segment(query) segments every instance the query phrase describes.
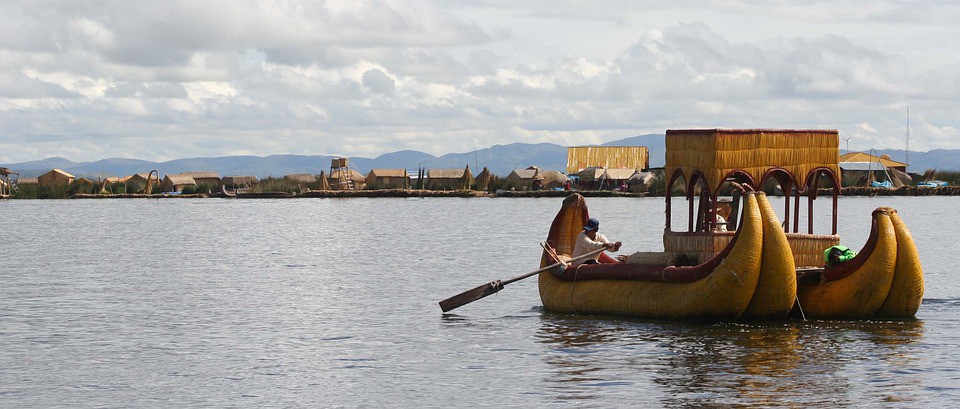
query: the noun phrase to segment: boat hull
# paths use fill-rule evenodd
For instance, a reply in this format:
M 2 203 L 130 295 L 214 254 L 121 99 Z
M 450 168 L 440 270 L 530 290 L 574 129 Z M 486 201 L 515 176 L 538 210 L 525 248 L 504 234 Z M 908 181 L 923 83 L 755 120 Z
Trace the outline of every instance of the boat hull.
M 742 225 L 729 248 L 710 261 L 699 266 L 682 268 L 665 266 L 660 272 L 665 279 L 658 281 L 635 279 L 563 279 L 551 272 L 539 274 L 539 291 L 544 307 L 553 312 L 625 315 L 654 319 L 713 320 L 733 320 L 743 315 L 752 299 L 760 276 L 763 224 L 756 194 L 746 195 Z M 561 255 L 570 255 L 574 241 L 589 214 L 583 201 L 568 198 L 555 219 L 548 241 Z M 699 275 L 694 281 L 680 282 L 667 281 L 672 272 Z M 589 266 L 585 270 L 630 269 L 621 265 L 615 267 Z M 542 265 L 548 263 L 550 255 L 545 253 Z
M 878 312 L 890 292 L 894 277 L 897 258 L 897 240 L 890 208 L 879 208 L 874 211 L 871 232 L 866 245 L 854 259 L 834 267 L 825 269 L 817 282 L 801 284 L 798 289 L 799 309 L 808 317 L 836 318 L 869 318 Z

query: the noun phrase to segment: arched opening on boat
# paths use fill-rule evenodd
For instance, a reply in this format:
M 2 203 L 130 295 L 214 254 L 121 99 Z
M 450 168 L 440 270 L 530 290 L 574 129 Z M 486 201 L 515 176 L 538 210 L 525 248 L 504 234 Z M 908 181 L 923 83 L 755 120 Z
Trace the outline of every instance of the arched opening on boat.
M 840 193 L 840 184 L 839 177 L 831 169 L 824 167 L 814 169 L 808 173 L 804 186 L 804 192 L 808 198 L 807 205 L 808 222 L 807 230 L 807 234 L 814 234 L 814 203 L 822 186 L 828 187 L 832 197 L 831 235 L 837 235 L 838 209 L 838 200 Z M 798 217 L 799 209 L 799 193 L 795 199 L 795 208 L 797 211 L 794 215 L 794 221 L 793 232 L 797 233 L 799 229 Z
M 666 231 L 672 231 L 672 204 L 674 196 L 681 196 L 686 197 L 686 192 L 689 190 L 687 186 L 687 178 L 681 169 L 677 169 L 667 178 L 665 188 L 665 194 L 666 204 L 665 209 L 666 213 L 665 227 Z
M 782 195 L 784 199 L 783 218 L 782 216 L 783 223 L 782 227 L 786 233 L 790 231 L 791 200 L 791 196 L 798 197 L 798 184 L 794 176 L 788 171 L 779 167 L 774 167 L 766 171 L 762 177 L 760 183 L 761 189 L 765 191 L 770 197 Z M 794 213 L 798 213 L 795 209 Z
M 747 172 L 740 170 L 733 170 L 726 174 L 714 193 L 708 206 L 708 213 L 704 220 L 704 231 L 734 231 L 738 229 L 742 207 L 742 198 L 743 190 L 735 185 L 747 186 L 755 190 L 756 183 L 753 177 Z

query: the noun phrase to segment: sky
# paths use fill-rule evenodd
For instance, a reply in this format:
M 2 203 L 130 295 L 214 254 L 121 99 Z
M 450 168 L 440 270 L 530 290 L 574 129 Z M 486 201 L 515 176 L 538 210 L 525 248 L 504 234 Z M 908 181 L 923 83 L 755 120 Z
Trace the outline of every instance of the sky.
M 0 164 L 60 157 L 79 162 L 121 157 L 158 161 L 195 157 L 290 154 L 369 157 L 407 149 L 439 155 L 513 143 L 597 144 L 643 134 L 688 128 L 808 128 L 840 130 L 840 149 L 906 149 L 917 151 L 960 148 L 960 1 L 612 1 L 349 0 L 91 1 L 6 0 L 0 3 Z

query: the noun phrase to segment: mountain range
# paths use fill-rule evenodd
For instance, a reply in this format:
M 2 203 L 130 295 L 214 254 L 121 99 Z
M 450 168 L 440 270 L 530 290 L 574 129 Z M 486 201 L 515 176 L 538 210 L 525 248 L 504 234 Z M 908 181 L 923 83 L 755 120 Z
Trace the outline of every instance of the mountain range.
M 162 175 L 192 171 L 216 171 L 222 176 L 233 175 L 252 175 L 261 178 L 270 176 L 279 177 L 288 174 L 318 174 L 322 171 L 329 172 L 331 161 L 336 156 L 312 155 L 272 155 L 264 157 L 253 156 L 201 157 L 158 162 L 134 159 L 118 158 L 106 159 L 90 162 L 74 162 L 64 158 L 56 157 L 35 161 L 0 165 L 19 172 L 22 177 L 35 177 L 55 168 L 62 169 L 78 177 L 99 178 L 145 173 L 155 169 Z M 564 171 L 566 167 L 567 147 L 548 143 L 531 144 L 523 143 L 504 144 L 465 153 L 449 153 L 439 157 L 419 151 L 405 150 L 384 154 L 375 158 L 349 157 L 349 167 L 364 174 L 373 169 L 394 169 L 403 168 L 414 172 L 419 168 L 434 169 L 471 167 L 475 175 L 486 166 L 494 175 L 506 176 L 514 169 L 520 169 L 535 165 L 541 168 Z M 925 152 L 910 152 L 910 171 L 921 172 L 927 169 L 950 170 L 960 170 L 960 150 L 940 150 Z M 665 144 L 663 134 L 646 134 L 608 142 L 601 146 L 646 146 L 649 150 L 651 168 L 664 166 Z M 906 150 L 878 150 L 879 155 L 888 154 L 892 160 L 906 161 Z

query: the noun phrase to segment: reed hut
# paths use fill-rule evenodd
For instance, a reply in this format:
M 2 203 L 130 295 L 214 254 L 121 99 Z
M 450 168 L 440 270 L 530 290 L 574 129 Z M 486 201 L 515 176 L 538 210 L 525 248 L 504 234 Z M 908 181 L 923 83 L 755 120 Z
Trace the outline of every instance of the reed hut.
M 627 184 L 627 182 L 632 175 L 637 172 L 637 169 L 619 168 L 613 168 L 611 169 L 599 167 L 591 167 L 576 173 L 580 181 L 581 189 L 588 190 L 605 190 L 616 189 Z
M 333 190 L 364 189 L 366 184 L 366 177 L 360 173 L 354 170 L 342 168 L 332 169 L 329 176 L 327 177 L 328 183 Z
M 494 178 L 494 177 L 487 167 L 484 167 L 480 174 L 477 175 L 475 179 L 475 186 L 476 190 L 481 191 L 486 191 L 490 189 L 490 185 Z
M 137 184 L 145 186 L 147 182 L 150 177 L 150 173 L 136 173 L 120 179 L 123 183 Z
M 188 175 L 180 174 L 167 174 L 164 178 L 161 184 L 161 187 L 164 192 L 174 192 L 178 193 L 183 191 L 184 188 L 190 186 L 194 187 L 197 185 L 194 179 Z
M 581 147 L 568 147 L 568 154 L 566 174 L 573 174 L 592 167 L 611 169 L 637 169 L 644 170 L 649 168 L 649 153 L 647 147 L 637 146 L 581 146 Z
M 324 171 L 321 171 L 319 178 L 320 184 L 319 189 L 322 190 L 331 190 L 331 187 L 328 179 L 326 176 Z
M 365 179 L 366 186 L 376 186 L 382 188 L 397 188 L 404 189 L 410 187 L 410 179 L 406 170 L 404 169 L 372 169 L 367 175 Z
M 313 184 L 317 182 L 317 175 L 309 174 L 287 174 L 283 178 L 290 181 L 299 183 L 304 184 Z
M 540 173 L 540 169 L 535 166 L 531 166 L 524 169 L 515 169 L 504 179 L 505 186 L 522 190 L 531 190 L 540 189 L 544 178 Z
M 431 169 L 427 171 L 427 190 L 469 190 L 473 184 L 474 179 L 468 165 L 463 169 Z
M 197 172 L 184 172 L 180 174 L 191 177 L 193 179 L 197 186 L 204 185 L 208 186 L 216 190 L 219 190 L 221 182 L 221 179 L 218 172 L 206 171 L 201 171 Z
M 260 182 L 256 176 L 242 176 L 234 175 L 232 176 L 226 176 L 221 179 L 221 183 L 222 185 L 231 189 L 235 189 L 248 188 Z
M 628 190 L 632 192 L 647 192 L 656 179 L 656 175 L 652 172 L 645 172 L 637 170 L 627 181 Z
M 15 183 L 17 185 L 39 185 L 39 179 L 36 177 L 18 177 Z
M 46 186 L 67 185 L 73 182 L 75 176 L 60 169 L 54 169 L 37 177 L 38 183 L 42 186 Z

